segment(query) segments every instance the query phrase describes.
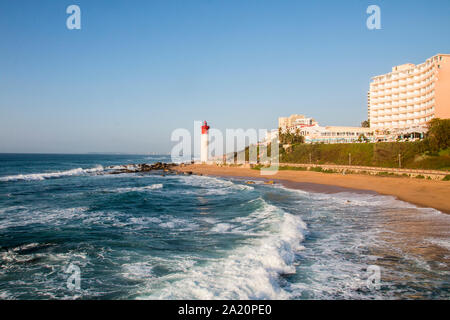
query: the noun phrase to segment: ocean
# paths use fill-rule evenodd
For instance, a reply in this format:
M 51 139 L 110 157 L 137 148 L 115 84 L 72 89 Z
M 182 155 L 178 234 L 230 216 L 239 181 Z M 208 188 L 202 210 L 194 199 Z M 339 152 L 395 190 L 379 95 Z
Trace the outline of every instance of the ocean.
M 280 184 L 266 185 L 261 180 L 249 185 L 242 179 L 190 175 L 161 174 L 163 172 L 110 174 L 112 166 L 137 163 L 171 162 L 168 156 L 130 155 L 68 155 L 0 154 L 0 299 L 450 299 L 450 216 L 433 209 L 417 207 L 388 196 L 364 192 L 317 193 L 307 190 L 289 189 Z

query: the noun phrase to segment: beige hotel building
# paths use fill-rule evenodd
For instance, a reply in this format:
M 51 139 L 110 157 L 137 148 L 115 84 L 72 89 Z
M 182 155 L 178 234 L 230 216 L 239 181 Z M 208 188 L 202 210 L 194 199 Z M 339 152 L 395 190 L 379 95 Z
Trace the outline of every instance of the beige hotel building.
M 368 117 L 371 129 L 377 131 L 382 131 L 386 129 L 397 131 L 417 131 L 414 129 L 426 128 L 426 123 L 433 118 L 450 118 L 450 54 L 438 54 L 417 65 L 409 63 L 393 67 L 390 73 L 373 77 L 368 94 Z

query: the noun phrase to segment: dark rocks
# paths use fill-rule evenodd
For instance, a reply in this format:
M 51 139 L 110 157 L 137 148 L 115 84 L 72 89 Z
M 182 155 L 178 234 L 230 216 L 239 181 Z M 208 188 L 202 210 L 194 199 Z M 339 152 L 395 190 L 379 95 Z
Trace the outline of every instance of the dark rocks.
M 107 168 L 109 169 L 113 169 L 115 170 L 107 173 L 111 174 L 132 173 L 146 172 L 149 172 L 155 170 L 161 170 L 167 173 L 171 173 L 173 172 L 172 168 L 178 165 L 173 163 L 167 163 L 157 162 L 153 164 L 145 164 L 147 163 L 139 164 L 124 165 L 111 167 Z

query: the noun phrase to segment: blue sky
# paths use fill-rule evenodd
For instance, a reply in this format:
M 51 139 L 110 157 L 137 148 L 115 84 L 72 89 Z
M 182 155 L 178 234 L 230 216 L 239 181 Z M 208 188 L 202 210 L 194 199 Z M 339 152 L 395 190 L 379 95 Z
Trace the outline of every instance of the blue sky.
M 193 131 L 193 121 L 207 119 L 214 128 L 276 128 L 278 117 L 297 113 L 309 115 L 325 125 L 359 125 L 367 116 L 366 98 L 370 77 L 390 71 L 392 66 L 408 62 L 419 63 L 436 53 L 450 53 L 450 0 L 404 1 L 399 0 L 379 1 L 201 0 L 121 1 L 107 0 L 71 1 L 59 0 L 1 0 L 0 5 L 0 152 L 139 152 L 167 152 L 171 150 L 170 133 L 177 128 L 186 128 Z M 82 15 L 82 30 L 66 29 L 66 8 L 72 4 L 80 5 Z M 380 5 L 382 30 L 366 29 L 366 8 L 371 4 Z

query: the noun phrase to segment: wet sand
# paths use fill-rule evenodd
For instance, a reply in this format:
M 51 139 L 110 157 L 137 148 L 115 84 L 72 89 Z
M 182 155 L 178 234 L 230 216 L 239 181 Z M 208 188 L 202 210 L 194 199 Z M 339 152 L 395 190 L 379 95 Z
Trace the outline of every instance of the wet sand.
M 196 174 L 219 176 L 231 176 L 237 178 L 247 179 L 270 180 L 281 183 L 287 187 L 305 190 L 313 192 L 332 193 L 347 191 L 358 192 L 374 192 L 385 195 L 391 195 L 401 200 L 423 207 L 428 207 L 436 209 L 445 213 L 450 214 L 450 181 L 421 180 L 411 178 L 389 177 L 383 177 L 355 174 L 344 175 L 340 174 L 334 174 L 305 171 L 278 171 L 275 175 L 262 176 L 260 171 L 241 167 L 220 167 L 213 165 L 202 165 L 196 164 L 183 167 L 174 168 L 178 171 L 190 171 Z

